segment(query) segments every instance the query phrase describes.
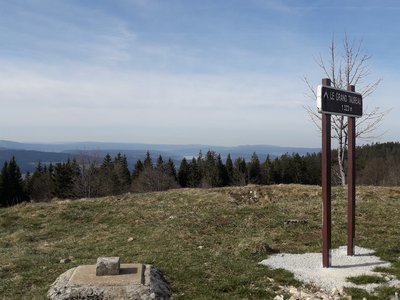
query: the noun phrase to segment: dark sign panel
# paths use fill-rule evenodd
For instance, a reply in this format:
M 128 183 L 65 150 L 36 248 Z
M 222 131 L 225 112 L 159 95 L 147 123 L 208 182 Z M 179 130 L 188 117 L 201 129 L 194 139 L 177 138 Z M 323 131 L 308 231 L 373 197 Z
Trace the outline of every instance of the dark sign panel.
M 359 93 L 351 92 L 327 86 L 319 85 L 317 92 L 317 105 L 319 113 L 326 113 L 330 114 L 350 116 L 355 117 L 361 117 L 363 113 L 362 104 L 362 95 Z

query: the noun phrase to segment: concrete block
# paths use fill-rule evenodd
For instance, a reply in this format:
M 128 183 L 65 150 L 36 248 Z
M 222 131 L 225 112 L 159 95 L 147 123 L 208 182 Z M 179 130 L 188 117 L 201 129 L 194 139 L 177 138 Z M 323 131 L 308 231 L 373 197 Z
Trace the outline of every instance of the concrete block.
M 104 276 L 115 275 L 119 275 L 120 271 L 120 258 L 118 257 L 100 257 L 97 259 L 96 270 L 96 276 Z

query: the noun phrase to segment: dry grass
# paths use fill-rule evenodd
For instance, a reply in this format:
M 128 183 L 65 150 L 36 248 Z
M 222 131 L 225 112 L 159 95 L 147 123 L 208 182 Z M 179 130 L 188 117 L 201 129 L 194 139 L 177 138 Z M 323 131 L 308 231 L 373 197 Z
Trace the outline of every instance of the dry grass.
M 0 210 L 0 295 L 5 299 L 43 299 L 49 286 L 62 272 L 81 264 L 94 264 L 98 256 L 120 256 L 123 262 L 138 262 L 154 264 L 164 272 L 172 285 L 175 299 L 272 299 L 279 285 L 300 285 L 290 273 L 280 270 L 272 270 L 256 265 L 260 261 L 275 252 L 303 253 L 321 251 L 321 188 L 316 186 L 280 185 L 276 186 L 255 186 L 201 190 L 197 189 L 180 189 L 161 193 L 127 194 L 116 197 L 70 201 L 54 201 L 50 203 L 30 203 Z M 400 277 L 400 246 L 399 242 L 400 222 L 400 188 L 359 187 L 357 193 L 356 226 L 356 245 L 375 249 L 378 256 L 393 262 L 393 268 L 384 270 Z M 346 244 L 346 213 L 347 191 L 338 186 L 332 191 L 333 203 L 333 247 Z M 388 294 L 394 295 L 393 289 L 381 289 L 375 299 L 385 299 Z M 72 262 L 60 264 L 60 259 L 70 257 Z M 356 290 L 352 290 L 355 296 L 360 293 Z M 368 295 L 370 300 L 376 296 Z

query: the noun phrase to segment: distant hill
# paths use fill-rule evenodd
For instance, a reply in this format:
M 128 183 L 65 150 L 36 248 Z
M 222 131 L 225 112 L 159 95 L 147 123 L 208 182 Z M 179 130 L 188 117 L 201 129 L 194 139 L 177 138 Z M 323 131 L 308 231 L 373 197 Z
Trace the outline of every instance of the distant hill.
M 0 149 L 0 162 L 3 167 L 4 162 L 10 160 L 14 155 L 20 168 L 22 173 L 31 172 L 34 170 L 38 162 L 45 164 L 47 164 L 67 161 L 69 158 L 73 159 L 73 155 L 67 153 L 45 152 L 28 150 L 10 149 L 6 149 L 2 148 L 4 149 Z
M 204 145 L 196 144 L 179 145 L 173 144 L 156 144 L 122 143 L 90 142 L 62 143 L 55 144 L 37 143 L 21 143 L 12 141 L 0 140 L 0 164 L 14 156 L 15 156 L 22 172 L 33 171 L 38 162 L 50 163 L 62 162 L 80 155 L 83 153 L 95 156 L 102 160 L 106 153 L 114 156 L 118 153 L 122 153 L 127 156 L 129 165 L 131 169 L 136 161 L 145 157 L 147 151 L 149 151 L 155 161 L 160 154 L 164 159 L 171 158 L 178 165 L 183 157 L 197 157 L 200 151 L 205 154 L 209 150 L 217 152 L 224 161 L 229 153 L 233 159 L 240 157 L 244 157 L 247 161 L 255 151 L 261 160 L 265 160 L 267 155 L 273 158 L 286 153 L 295 153 L 304 154 L 308 153 L 319 152 L 320 148 L 285 147 L 270 145 L 242 145 L 229 147 L 225 146 Z

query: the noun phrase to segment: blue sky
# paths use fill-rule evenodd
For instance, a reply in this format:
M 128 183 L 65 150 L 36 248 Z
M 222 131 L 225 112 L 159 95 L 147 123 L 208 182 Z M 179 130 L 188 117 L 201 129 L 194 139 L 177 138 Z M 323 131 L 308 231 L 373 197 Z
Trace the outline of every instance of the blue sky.
M 332 37 L 340 44 L 345 34 L 357 41 L 362 40 L 365 51 L 373 57 L 370 63 L 371 74 L 367 80 L 384 79 L 377 91 L 365 101 L 369 109 L 378 106 L 385 110 L 392 109 L 377 133 L 384 133 L 378 141 L 397 141 L 400 126 L 397 93 L 400 65 L 400 4 L 396 1 L 341 1 L 309 0 L 305 1 L 251 0 L 116 0 L 110 1 L 35 0 L 17 1 L 0 0 L 0 139 L 36 142 L 91 141 L 131 142 L 181 144 L 194 143 L 224 145 L 253 144 L 270 144 L 290 146 L 320 146 L 320 134 L 308 118 L 303 105 L 317 106 L 305 96 L 307 89 L 303 79 L 305 75 L 316 87 L 324 75 L 313 60 L 319 55 L 325 57 Z

